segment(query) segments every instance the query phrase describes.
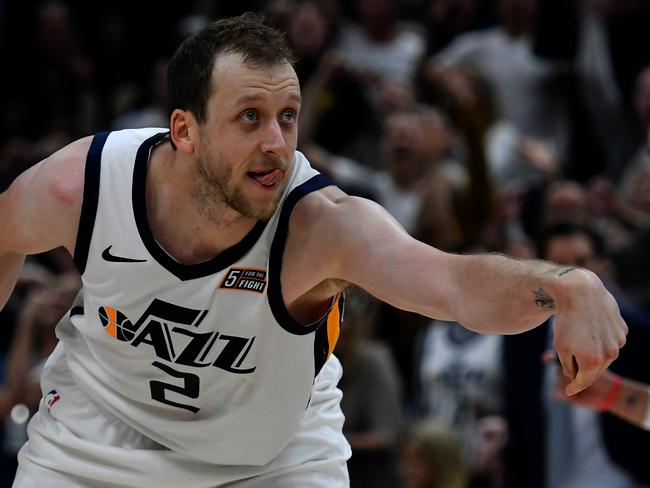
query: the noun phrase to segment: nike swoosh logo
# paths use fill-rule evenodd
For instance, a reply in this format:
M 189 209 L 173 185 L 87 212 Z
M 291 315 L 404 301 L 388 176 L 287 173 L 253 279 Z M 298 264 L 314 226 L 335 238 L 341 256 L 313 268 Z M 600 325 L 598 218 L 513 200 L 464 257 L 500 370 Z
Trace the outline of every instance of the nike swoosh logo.
M 110 253 L 111 246 L 113 245 L 109 245 L 102 253 L 102 258 L 106 261 L 110 262 L 114 262 L 133 263 L 145 262 L 148 260 L 135 259 L 124 257 L 114 255 Z

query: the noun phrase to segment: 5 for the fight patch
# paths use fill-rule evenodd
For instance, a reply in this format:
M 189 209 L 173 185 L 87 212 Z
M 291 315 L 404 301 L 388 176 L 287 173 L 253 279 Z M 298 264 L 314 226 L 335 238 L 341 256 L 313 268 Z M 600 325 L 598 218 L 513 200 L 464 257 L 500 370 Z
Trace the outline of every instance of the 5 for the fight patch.
M 226 275 L 219 287 L 225 289 L 247 291 L 259 293 L 264 293 L 267 282 L 267 273 L 265 270 L 253 269 L 231 268 Z

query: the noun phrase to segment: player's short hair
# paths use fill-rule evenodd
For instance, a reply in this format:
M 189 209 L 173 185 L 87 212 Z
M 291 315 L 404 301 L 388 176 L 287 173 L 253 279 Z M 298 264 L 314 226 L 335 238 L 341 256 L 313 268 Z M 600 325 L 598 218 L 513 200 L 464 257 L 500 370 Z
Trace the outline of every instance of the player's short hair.
M 285 63 L 294 64 L 293 56 L 282 33 L 264 23 L 262 17 L 252 13 L 246 13 L 236 17 L 227 18 L 211 23 L 184 41 L 176 51 L 171 60 L 167 72 L 167 105 L 169 117 L 175 108 L 192 112 L 198 122 L 204 122 L 207 116 L 207 103 L 211 93 L 212 70 L 218 54 L 231 53 L 241 54 L 246 65 L 255 68 L 270 67 Z

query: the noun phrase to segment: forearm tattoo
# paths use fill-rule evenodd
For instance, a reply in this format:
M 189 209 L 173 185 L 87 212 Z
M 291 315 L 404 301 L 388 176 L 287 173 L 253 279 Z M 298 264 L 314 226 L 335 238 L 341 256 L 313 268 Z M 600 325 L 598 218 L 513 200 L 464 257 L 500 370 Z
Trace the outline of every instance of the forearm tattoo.
M 533 291 L 535 298 L 535 303 L 538 307 L 545 308 L 555 308 L 555 302 L 553 298 L 545 291 L 541 288 L 537 288 L 539 289 Z
M 557 276 L 560 277 L 561 277 L 567 274 L 576 269 L 575 267 L 568 267 L 570 268 L 566 268 L 560 271 Z
M 639 399 L 639 395 L 636 393 L 629 393 L 625 398 L 625 404 L 629 407 L 633 407 L 638 403 Z

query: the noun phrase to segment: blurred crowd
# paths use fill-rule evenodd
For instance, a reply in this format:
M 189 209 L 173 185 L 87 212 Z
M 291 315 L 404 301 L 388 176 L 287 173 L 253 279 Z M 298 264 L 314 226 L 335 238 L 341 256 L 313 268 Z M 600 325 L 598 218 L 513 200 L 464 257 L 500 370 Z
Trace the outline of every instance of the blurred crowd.
M 211 20 L 252 10 L 265 14 L 267 22 L 283 30 L 296 56 L 303 97 L 298 149 L 345 191 L 377 201 L 414 237 L 448 252 L 499 252 L 522 258 L 539 258 L 589 269 L 598 274 L 617 300 L 630 329 L 628 343 L 611 369 L 633 379 L 650 384 L 650 41 L 650 2 L 643 0 L 265 0 L 157 2 L 7 1 L 0 1 L 0 102 L 0 192 L 21 172 L 69 142 L 97 131 L 168 125 L 165 97 L 165 66 L 179 42 Z M 337 352 L 343 364 L 345 431 L 354 451 L 349 466 L 353 488 L 626 488 L 650 486 L 650 470 L 645 459 L 650 449 L 650 434 L 608 415 L 552 400 L 555 365 L 542 363 L 541 354 L 553 344 L 551 322 L 517 337 L 478 336 L 455 323 L 432 320 L 388 307 L 354 288 Z M 81 284 L 71 259 L 61 249 L 29 258 L 11 301 L 1 313 L 0 368 L 3 380 L 0 389 L 0 486 L 11 486 L 17 450 L 26 438 L 25 425 L 41 396 L 38 379 L 43 362 L 55 344 L 54 325 L 69 306 Z

